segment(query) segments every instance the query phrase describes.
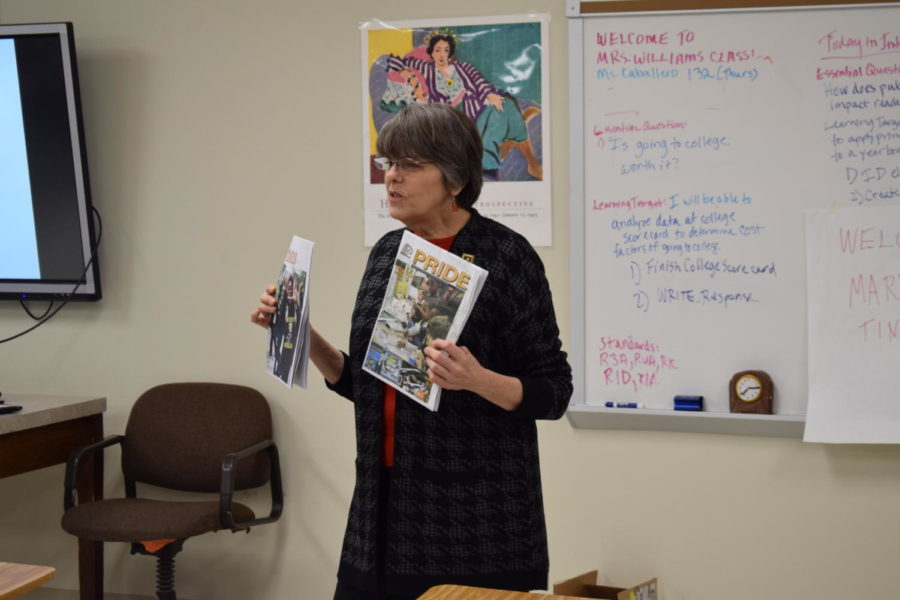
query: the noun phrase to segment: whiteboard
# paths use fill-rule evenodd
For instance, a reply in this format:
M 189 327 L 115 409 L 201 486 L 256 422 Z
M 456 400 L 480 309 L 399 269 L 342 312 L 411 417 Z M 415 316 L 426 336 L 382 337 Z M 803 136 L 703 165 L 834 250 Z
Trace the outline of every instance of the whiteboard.
M 775 413 L 802 423 L 807 397 L 807 321 L 804 209 L 896 205 L 900 196 L 900 4 L 880 5 L 615 13 L 570 19 L 573 358 L 577 389 L 572 407 L 602 407 L 607 402 L 639 402 L 649 411 L 671 412 L 675 395 L 700 395 L 709 413 L 728 414 L 728 383 L 733 373 L 747 369 L 765 370 L 775 382 Z

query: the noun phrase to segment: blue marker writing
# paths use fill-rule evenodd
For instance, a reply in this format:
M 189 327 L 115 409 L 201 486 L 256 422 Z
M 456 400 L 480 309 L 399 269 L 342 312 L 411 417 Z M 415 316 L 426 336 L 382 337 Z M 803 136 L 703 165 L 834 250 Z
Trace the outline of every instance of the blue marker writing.
M 643 408 L 643 403 L 635 403 L 613 402 L 606 402 L 605 405 L 606 407 L 615 408 Z

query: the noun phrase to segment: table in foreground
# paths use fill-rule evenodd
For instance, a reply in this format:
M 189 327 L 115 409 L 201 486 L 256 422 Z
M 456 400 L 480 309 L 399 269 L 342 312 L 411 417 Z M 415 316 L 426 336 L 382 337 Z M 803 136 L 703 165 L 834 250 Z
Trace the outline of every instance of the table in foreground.
M 536 593 L 510 591 L 455 585 L 441 585 L 430 588 L 419 600 L 583 600 L 576 597 Z
M 51 567 L 4 562 L 0 562 L 0 600 L 5 600 L 13 598 L 30 590 L 52 579 L 55 574 L 55 568 Z
M 4 393 L 2 397 L 6 404 L 23 406 L 21 411 L 0 416 L 0 479 L 66 462 L 71 451 L 103 438 L 102 415 L 106 408 L 106 399 L 97 397 L 59 396 Z M 79 540 L 79 579 L 81 600 L 100 600 L 103 596 L 103 543 Z M 86 463 L 79 474 L 78 485 L 79 503 L 102 498 L 103 467 L 102 456 L 98 453 Z M 53 489 L 62 503 L 63 481 L 61 477 L 58 488 Z

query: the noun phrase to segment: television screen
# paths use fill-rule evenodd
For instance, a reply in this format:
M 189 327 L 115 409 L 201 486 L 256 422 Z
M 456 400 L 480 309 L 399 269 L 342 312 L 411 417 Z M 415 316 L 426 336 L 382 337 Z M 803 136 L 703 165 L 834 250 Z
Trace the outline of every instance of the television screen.
M 101 295 L 81 112 L 72 23 L 0 25 L 0 299 L 54 299 L 99 300 Z

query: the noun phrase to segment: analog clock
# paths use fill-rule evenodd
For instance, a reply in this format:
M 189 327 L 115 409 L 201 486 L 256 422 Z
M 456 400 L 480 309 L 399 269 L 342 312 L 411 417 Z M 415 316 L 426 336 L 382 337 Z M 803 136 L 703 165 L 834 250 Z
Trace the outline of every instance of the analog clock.
M 736 413 L 754 413 L 771 414 L 773 402 L 773 386 L 771 378 L 765 372 L 756 370 L 749 370 L 736 373 L 732 376 L 729 387 L 730 411 Z

